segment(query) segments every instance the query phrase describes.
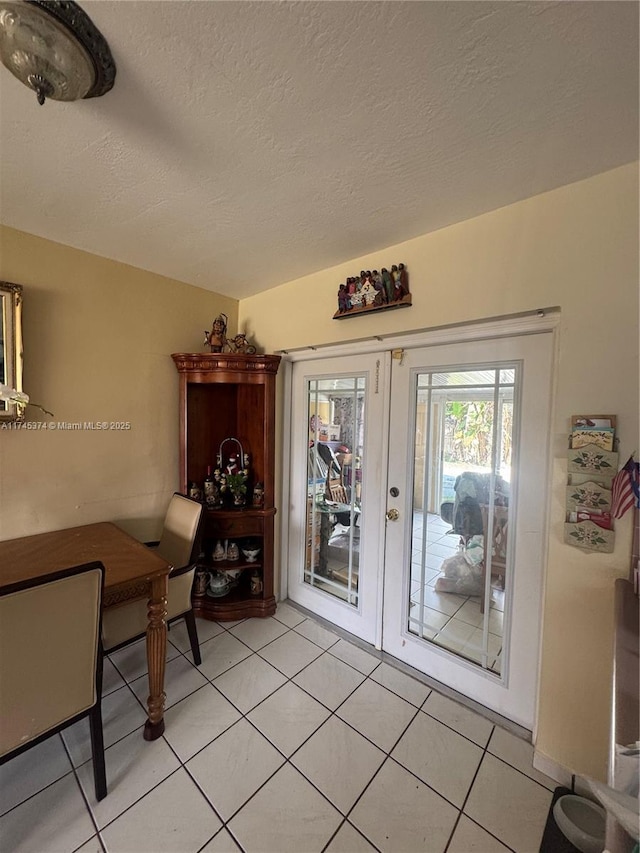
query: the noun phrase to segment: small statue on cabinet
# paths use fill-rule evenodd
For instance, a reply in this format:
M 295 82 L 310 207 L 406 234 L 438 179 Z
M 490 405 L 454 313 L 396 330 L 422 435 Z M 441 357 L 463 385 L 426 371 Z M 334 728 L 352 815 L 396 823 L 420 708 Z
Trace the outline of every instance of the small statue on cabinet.
M 229 458 L 225 467 L 225 474 L 229 475 L 233 475 L 239 473 L 239 466 L 237 460 L 236 454 L 231 454 Z
M 202 490 L 196 482 L 191 482 L 189 486 L 188 493 L 189 498 L 193 500 L 200 501 L 202 500 Z
M 196 570 L 193 591 L 194 596 L 201 597 L 205 595 L 209 580 L 209 573 L 203 568 L 199 566 Z
M 258 570 L 254 570 L 251 577 L 250 582 L 250 591 L 252 595 L 258 595 L 262 593 L 263 589 L 263 583 L 262 578 Z
M 212 328 L 210 332 L 205 331 L 205 338 L 204 343 L 209 345 L 211 353 L 222 352 L 226 342 L 227 319 L 227 315 L 220 313 L 215 319 L 212 324 Z
M 262 483 L 258 482 L 253 489 L 252 502 L 252 507 L 262 507 L 264 504 L 264 487 Z
M 232 339 L 225 339 L 225 350 L 232 353 L 249 354 L 256 354 L 256 347 L 248 342 L 244 333 L 239 333 Z

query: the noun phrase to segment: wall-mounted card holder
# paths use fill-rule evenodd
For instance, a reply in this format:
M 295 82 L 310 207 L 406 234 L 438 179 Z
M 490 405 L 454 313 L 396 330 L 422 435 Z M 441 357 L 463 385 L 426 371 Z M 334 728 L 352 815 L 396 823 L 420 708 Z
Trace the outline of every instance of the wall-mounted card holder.
M 582 509 L 594 512 L 608 512 L 611 508 L 612 493 L 610 489 L 604 487 L 592 481 L 568 485 L 566 492 L 566 508 L 568 512 L 573 510 Z
M 605 553 L 612 553 L 614 549 L 615 537 L 615 532 L 612 530 L 607 530 L 602 528 L 590 521 L 582 521 L 575 523 L 568 522 L 564 524 L 564 539 L 565 543 L 587 550 Z
M 611 478 L 617 473 L 618 459 L 618 453 L 614 451 L 607 451 L 595 445 L 591 444 L 580 448 L 573 448 L 568 451 L 568 472 L 595 474 L 599 480 L 604 477 Z
M 606 553 L 614 552 L 615 534 L 611 512 L 612 504 L 612 486 L 618 467 L 616 428 L 616 415 L 574 415 L 571 419 L 570 447 L 567 454 L 568 477 L 566 491 L 564 542 L 584 550 Z

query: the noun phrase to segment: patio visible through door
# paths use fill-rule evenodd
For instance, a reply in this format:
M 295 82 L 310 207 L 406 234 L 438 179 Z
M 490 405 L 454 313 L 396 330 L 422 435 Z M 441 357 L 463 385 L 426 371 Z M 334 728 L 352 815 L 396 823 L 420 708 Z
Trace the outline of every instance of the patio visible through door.
M 293 366 L 291 515 L 289 561 L 289 597 L 330 621 L 472 699 L 531 729 L 534 722 L 540 630 L 552 350 L 551 332 L 400 350 L 341 358 L 301 362 Z

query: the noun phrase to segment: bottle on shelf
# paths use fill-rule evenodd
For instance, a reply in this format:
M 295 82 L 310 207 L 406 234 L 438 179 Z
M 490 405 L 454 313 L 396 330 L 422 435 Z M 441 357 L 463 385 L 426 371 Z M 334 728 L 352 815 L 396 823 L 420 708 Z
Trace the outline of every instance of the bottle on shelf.
M 212 507 L 216 505 L 218 496 L 218 489 L 212 474 L 212 465 L 207 465 L 207 473 L 203 484 L 204 498 L 208 507 Z

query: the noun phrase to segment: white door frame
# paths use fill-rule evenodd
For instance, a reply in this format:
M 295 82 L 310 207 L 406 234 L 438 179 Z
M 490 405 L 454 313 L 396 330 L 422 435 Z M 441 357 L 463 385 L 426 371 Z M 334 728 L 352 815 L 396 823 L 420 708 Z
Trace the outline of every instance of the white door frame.
M 291 448 L 291 416 L 292 368 L 294 362 L 321 358 L 341 356 L 348 357 L 359 353 L 382 352 L 397 349 L 406 349 L 452 343 L 470 342 L 488 339 L 549 332 L 553 333 L 553 342 L 550 423 L 554 422 L 555 379 L 557 367 L 558 333 L 560 318 L 559 309 L 538 309 L 535 313 L 481 322 L 431 329 L 422 329 L 400 334 L 377 336 L 333 344 L 319 345 L 278 352 L 282 357 L 282 375 L 284 400 L 282 446 L 282 474 L 281 485 L 282 507 L 289 507 L 289 489 Z M 288 589 L 288 542 L 289 536 L 288 513 L 282 509 L 280 515 L 280 562 L 281 568 L 280 587 L 281 593 Z M 542 553 L 542 574 L 541 607 L 544 608 L 550 513 L 548 501 L 543 530 L 544 547 Z M 545 476 L 547 494 L 551 494 L 551 447 L 547 455 Z M 537 682 L 539 688 L 542 655 L 539 647 Z M 381 648 L 381 617 L 379 635 L 375 648 Z M 534 737 L 537 724 L 537 704 L 536 700 L 536 718 L 534 722 Z M 385 427 L 388 434 L 388 423 Z
M 286 563 L 293 558 L 295 566 L 287 575 L 288 589 L 292 599 L 312 610 L 323 601 L 327 612 L 318 614 L 380 649 L 382 638 L 382 617 L 385 520 L 386 501 L 384 492 L 387 476 L 390 353 L 386 352 L 351 354 L 349 359 L 332 357 L 298 360 L 290 371 L 292 380 L 299 373 L 291 391 L 289 417 L 298 409 L 298 423 L 291 422 L 290 440 L 287 456 L 290 472 L 307 471 L 308 429 L 305 424 L 303 442 L 300 424 L 300 409 L 307 411 L 308 395 L 305 391 L 303 400 L 301 382 L 311 379 L 329 379 L 340 376 L 358 375 L 366 378 L 364 421 L 365 444 L 363 469 L 364 473 L 362 499 L 363 513 L 360 517 L 360 559 L 367 572 L 360 572 L 358 587 L 358 602 L 356 607 L 303 581 L 300 568 L 288 549 Z M 299 525 L 292 529 L 288 524 L 287 538 L 282 544 L 291 546 L 300 555 L 307 537 L 300 532 L 305 528 L 301 518 L 307 511 L 306 497 L 303 505 L 295 483 L 288 477 L 289 491 L 286 516 L 296 518 Z
M 546 333 L 410 350 L 393 378 L 391 432 L 398 440 L 389 451 L 389 467 L 396 477 L 393 484 L 399 487 L 402 498 L 389 499 L 390 506 L 397 508 L 404 522 L 387 526 L 387 555 L 385 579 L 383 649 L 395 657 L 526 728 L 533 728 L 538 689 L 544 559 L 548 480 L 546 466 L 539 461 L 549 457 L 549 405 L 551 397 L 552 333 Z M 502 664 L 499 672 L 483 668 L 435 642 L 424 639 L 409 626 L 409 582 L 412 557 L 413 482 L 416 391 L 418 376 L 450 371 L 491 369 L 498 365 L 513 365 L 515 380 L 512 468 L 509 507 L 510 528 L 505 600 Z M 483 626 L 487 640 L 489 606 Z M 490 575 L 486 571 L 485 596 L 489 591 Z

